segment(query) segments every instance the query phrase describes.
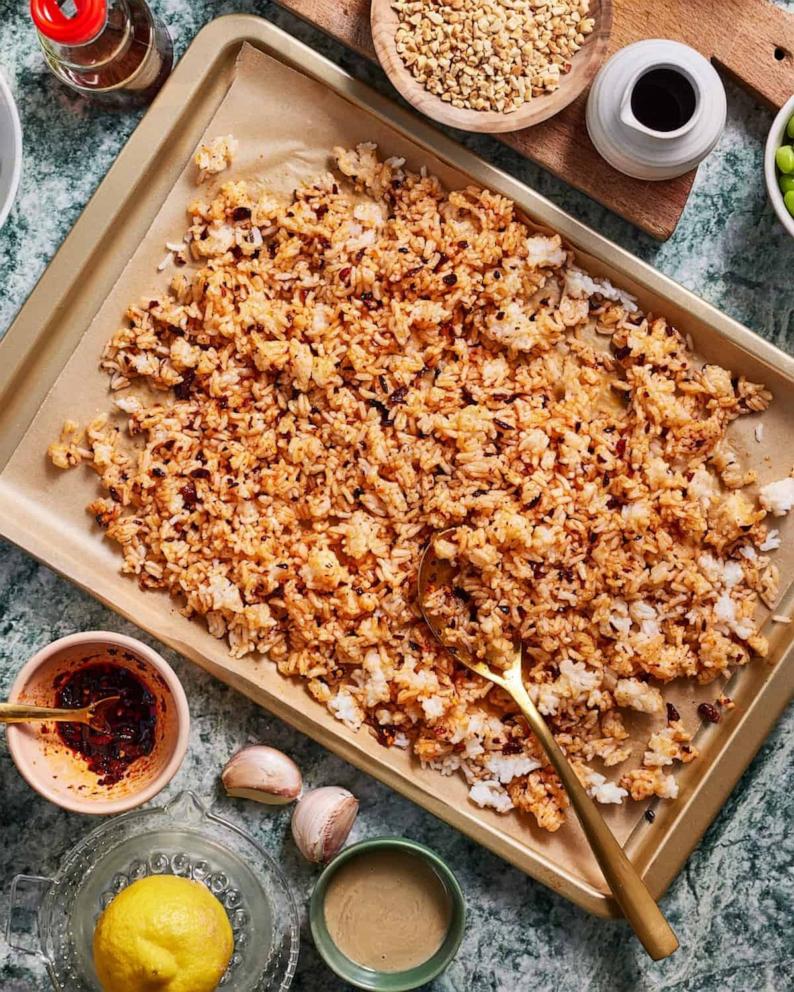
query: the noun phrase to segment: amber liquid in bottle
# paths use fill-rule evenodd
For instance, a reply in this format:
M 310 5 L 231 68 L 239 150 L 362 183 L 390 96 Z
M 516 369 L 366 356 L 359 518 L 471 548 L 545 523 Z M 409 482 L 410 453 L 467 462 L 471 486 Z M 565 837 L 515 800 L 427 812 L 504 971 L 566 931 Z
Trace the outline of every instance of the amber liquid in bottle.
M 173 63 L 173 46 L 166 27 L 150 10 L 144 0 L 108 0 L 107 20 L 103 29 L 92 39 L 81 45 L 58 45 L 40 34 L 41 45 L 50 68 L 61 80 L 79 92 L 113 106 L 130 107 L 146 105 L 152 101 L 170 73 Z

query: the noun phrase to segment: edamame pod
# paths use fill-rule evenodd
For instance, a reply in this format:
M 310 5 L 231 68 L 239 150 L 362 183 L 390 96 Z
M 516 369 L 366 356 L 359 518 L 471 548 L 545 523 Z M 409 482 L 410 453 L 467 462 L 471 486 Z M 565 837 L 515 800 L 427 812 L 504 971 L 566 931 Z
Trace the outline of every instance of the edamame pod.
M 794 173 L 794 148 L 790 145 L 783 145 L 776 150 L 775 157 L 776 164 L 781 173 L 788 174 Z

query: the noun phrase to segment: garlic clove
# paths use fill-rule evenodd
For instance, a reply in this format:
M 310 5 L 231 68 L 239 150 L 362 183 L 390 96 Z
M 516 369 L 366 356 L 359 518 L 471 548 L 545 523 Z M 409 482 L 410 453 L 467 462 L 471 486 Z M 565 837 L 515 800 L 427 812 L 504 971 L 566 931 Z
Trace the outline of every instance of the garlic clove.
M 265 745 L 252 745 L 239 750 L 228 762 L 220 775 L 228 796 L 245 798 L 271 805 L 282 805 L 293 801 L 299 796 L 302 788 L 302 776 L 296 763 L 281 751 Z
M 346 789 L 334 786 L 328 786 L 309 791 L 303 795 L 293 812 L 292 821 L 292 833 L 298 849 L 310 862 L 326 862 L 340 850 L 348 836 L 357 815 L 359 804 L 357 799 Z

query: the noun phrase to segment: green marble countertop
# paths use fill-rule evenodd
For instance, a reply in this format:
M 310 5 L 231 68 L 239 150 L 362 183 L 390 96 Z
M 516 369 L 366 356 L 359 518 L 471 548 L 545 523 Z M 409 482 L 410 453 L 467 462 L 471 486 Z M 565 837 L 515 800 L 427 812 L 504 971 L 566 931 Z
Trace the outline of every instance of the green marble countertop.
M 794 721 L 791 710 L 769 738 L 664 899 L 662 904 L 682 943 L 676 956 L 657 965 L 647 960 L 623 923 L 591 918 L 398 795 L 349 766 L 167 650 L 190 698 L 193 720 L 188 758 L 166 795 L 190 786 L 253 833 L 283 864 L 300 900 L 308 894 L 316 872 L 297 857 L 287 835 L 289 811 L 267 813 L 254 804 L 228 801 L 218 790 L 218 768 L 245 741 L 264 740 L 291 753 L 303 768 L 309 785 L 338 783 L 350 788 L 362 801 L 353 839 L 400 831 L 437 849 L 458 874 L 469 902 L 469 925 L 459 956 L 446 974 L 431 985 L 433 992 L 628 992 L 654 990 L 669 992 L 780 992 L 794 987 L 792 838 Z M 782 348 L 794 351 L 794 245 L 777 222 L 763 190 L 762 151 L 771 116 L 743 93 L 728 84 L 728 125 L 716 150 L 702 166 L 679 227 L 671 240 L 660 246 L 606 210 L 488 138 L 466 138 L 466 144 Z M 0 65 L 17 97 L 24 135 L 23 175 L 17 202 L 0 236 L 0 335 L 5 330 L 134 127 L 138 118 L 99 111 L 60 87 L 44 67 L 23 2 L 0 0 Z M 79 629 L 104 628 L 139 636 L 137 629 L 14 548 L 0 545 L 0 693 L 4 696 L 23 661 L 48 641 Z M 10 880 L 16 872 L 53 873 L 63 855 L 95 822 L 52 807 L 27 788 L 4 751 L 0 755 L 0 919 L 4 924 Z M 202 24 L 223 13 L 251 10 L 275 21 L 357 75 L 388 91 L 379 71 L 265 1 L 154 0 L 181 53 Z M 50 986 L 40 962 L 11 952 L 0 937 L 0 989 L 4 992 L 43 992 Z M 345 987 L 321 963 L 311 943 L 303 910 L 303 944 L 294 989 L 327 992 Z

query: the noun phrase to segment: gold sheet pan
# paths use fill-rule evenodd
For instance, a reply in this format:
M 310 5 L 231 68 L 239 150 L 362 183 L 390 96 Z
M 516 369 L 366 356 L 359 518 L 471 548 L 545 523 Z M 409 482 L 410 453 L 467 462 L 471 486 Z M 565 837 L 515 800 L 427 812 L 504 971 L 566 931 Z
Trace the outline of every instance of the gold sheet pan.
M 200 32 L 81 216 L 0 345 L 0 533 L 166 643 L 346 759 L 390 785 L 567 898 L 599 915 L 614 915 L 615 907 L 573 818 L 554 836 L 535 829 L 526 817 L 477 809 L 467 799 L 465 782 L 421 769 L 406 753 L 382 748 L 365 729 L 353 735 L 295 682 L 282 679 L 268 661 L 236 660 L 197 622 L 186 621 L 163 594 L 144 593 L 118 573 L 119 557 L 92 527 L 84 508 L 94 490 L 82 472 L 59 473 L 48 465 L 44 451 L 68 416 L 84 422 L 108 407 L 106 378 L 96 367 L 101 346 L 117 325 L 126 302 L 163 287 L 169 273 L 157 273 L 165 240 L 178 240 L 184 227 L 184 208 L 196 192 L 187 164 L 203 133 L 235 133 L 242 146 L 229 177 L 260 173 L 284 187 L 320 168 L 331 146 L 373 139 L 389 154 L 403 154 L 412 168 L 424 164 L 453 187 L 472 180 L 511 197 L 533 223 L 560 231 L 587 268 L 634 292 L 646 309 L 664 313 L 692 336 L 699 354 L 771 386 L 777 399 L 765 416 L 765 445 L 753 442 L 753 417 L 738 425 L 733 440 L 765 482 L 790 472 L 794 431 L 794 360 L 574 219 L 525 186 L 460 147 L 413 114 L 399 108 L 266 21 L 244 14 L 216 19 Z M 665 890 L 725 800 L 792 694 L 794 625 L 766 623 L 773 663 L 753 662 L 735 676 L 728 691 L 737 705 L 719 724 L 700 728 L 697 743 L 703 756 L 679 772 L 680 798 L 659 805 L 652 824 L 639 803 L 608 810 L 608 819 L 657 897 Z M 791 614 L 794 598 L 794 522 L 784 521 L 784 546 L 777 554 L 785 593 L 775 612 Z M 715 687 L 671 686 L 668 693 L 692 727 L 697 724 L 696 703 L 715 696 Z

